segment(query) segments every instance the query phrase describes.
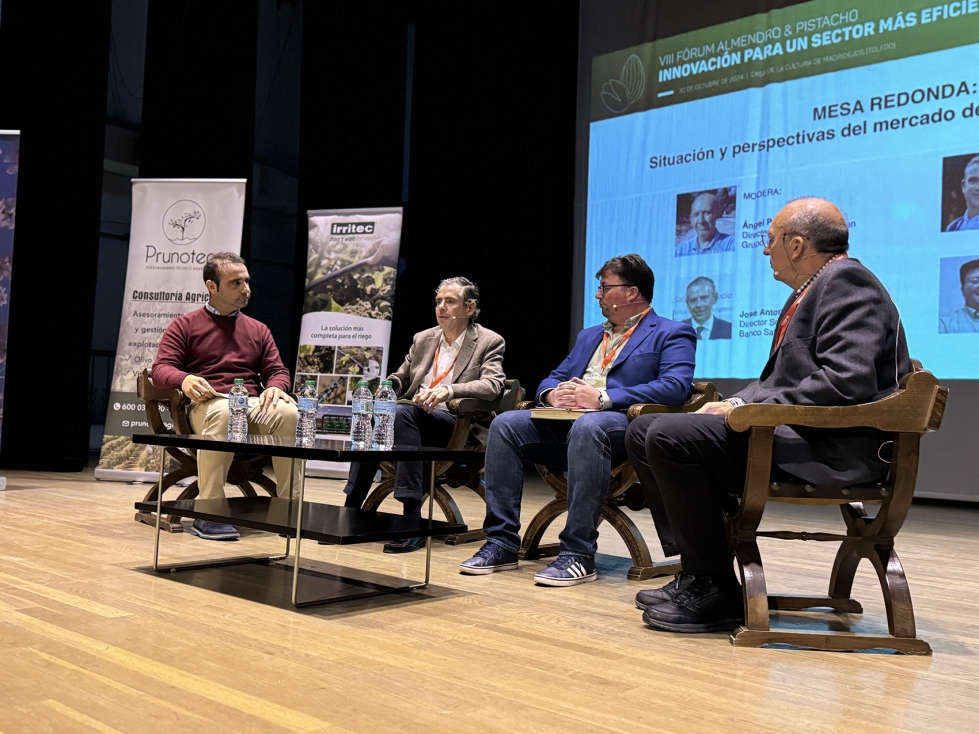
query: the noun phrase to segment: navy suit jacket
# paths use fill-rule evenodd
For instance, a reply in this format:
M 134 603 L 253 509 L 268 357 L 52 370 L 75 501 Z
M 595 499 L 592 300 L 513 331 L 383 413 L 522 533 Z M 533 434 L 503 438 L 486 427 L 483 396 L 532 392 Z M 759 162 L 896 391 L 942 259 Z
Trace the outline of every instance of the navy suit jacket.
M 685 401 L 691 389 L 695 363 L 696 335 L 691 326 L 660 317 L 651 309 L 618 353 L 606 378 L 606 390 L 615 410 L 625 410 L 635 403 L 658 403 L 668 405 L 680 405 Z M 593 354 L 602 342 L 604 328 L 600 325 L 581 330 L 570 354 L 539 386 L 535 394 L 539 401 L 542 391 L 555 388 L 561 382 L 582 377 Z
M 715 317 L 709 340 L 719 339 L 730 339 L 732 336 L 732 323 Z M 694 328 L 692 318 L 682 321 L 682 323 L 690 325 Z

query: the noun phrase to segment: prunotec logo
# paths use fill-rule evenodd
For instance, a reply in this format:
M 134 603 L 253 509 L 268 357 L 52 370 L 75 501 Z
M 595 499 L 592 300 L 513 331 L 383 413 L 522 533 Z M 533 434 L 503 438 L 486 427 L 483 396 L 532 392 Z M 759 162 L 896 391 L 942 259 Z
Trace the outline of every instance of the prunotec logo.
M 632 54 L 626 60 L 622 68 L 619 79 L 610 79 L 603 84 L 601 92 L 601 98 L 607 109 L 614 113 L 623 113 L 642 96 L 645 88 L 645 73 L 641 60 L 636 54 Z
M 178 245 L 186 245 L 196 241 L 203 233 L 206 226 L 206 218 L 203 207 L 199 204 L 191 200 L 179 200 L 172 204 L 165 212 L 162 223 L 164 234 L 171 243 Z
M 375 222 L 352 222 L 350 223 L 332 223 L 331 228 L 331 234 L 336 235 L 365 234 L 373 234 L 375 231 Z

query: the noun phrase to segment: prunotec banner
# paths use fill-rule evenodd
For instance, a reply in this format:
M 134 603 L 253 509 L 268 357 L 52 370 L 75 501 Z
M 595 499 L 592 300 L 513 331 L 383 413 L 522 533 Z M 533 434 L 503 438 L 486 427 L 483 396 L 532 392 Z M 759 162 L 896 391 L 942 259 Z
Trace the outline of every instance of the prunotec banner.
M 240 253 L 245 201 L 245 179 L 198 180 L 179 180 L 133 179 L 132 216 L 128 265 L 121 323 L 100 459 L 94 475 L 99 479 L 130 481 L 156 479 L 159 459 L 158 447 L 133 445 L 130 438 L 135 432 L 149 432 L 144 406 L 137 394 L 137 376 L 155 360 L 162 333 L 174 318 L 202 307 L 209 297 L 201 274 L 209 255 L 224 251 Z
M 13 245 L 16 211 L 16 195 L 19 159 L 19 149 L 20 133 L 15 131 L 0 131 L 0 430 L 2 430 L 3 402 L 3 395 L 5 383 L 7 338 L 10 302 L 10 292 Z M 6 482 L 0 478 L 0 490 Z
M 308 211 L 308 258 L 303 313 L 296 370 L 296 390 L 309 380 L 315 381 L 318 399 L 317 434 L 323 436 L 349 433 L 352 394 L 359 379 L 368 379 L 373 393 L 387 371 L 393 300 L 399 253 L 403 209 L 399 207 Z M 343 466 L 327 462 L 309 462 L 307 468 L 319 473 L 346 472 Z

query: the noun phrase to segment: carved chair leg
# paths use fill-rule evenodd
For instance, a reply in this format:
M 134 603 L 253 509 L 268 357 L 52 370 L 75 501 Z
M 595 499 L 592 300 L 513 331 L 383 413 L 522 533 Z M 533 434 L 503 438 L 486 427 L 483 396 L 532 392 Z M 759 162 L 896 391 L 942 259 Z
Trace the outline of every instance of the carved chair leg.
M 679 562 L 654 563 L 644 538 L 632 519 L 619 508 L 603 504 L 601 518 L 607 521 L 616 531 L 628 548 L 634 565 L 629 570 L 627 576 L 628 580 L 646 580 L 657 576 L 677 574 L 682 568 Z
M 376 511 L 378 508 L 389 495 L 393 494 L 395 481 L 393 475 L 389 478 L 385 478 L 369 493 L 362 506 L 364 510 Z
M 850 598 L 852 591 L 852 586 L 859 564 L 863 557 L 860 551 L 860 543 L 858 539 L 842 541 L 838 550 L 831 573 L 828 591 L 828 596 L 835 599 L 841 599 Z
M 746 616 L 746 629 L 754 631 L 766 631 L 770 629 L 769 620 L 769 605 L 766 580 L 758 546 L 755 539 L 738 541 L 735 550 L 741 577 Z
M 916 638 L 916 629 L 912 603 L 909 588 L 903 567 L 893 547 L 876 546 L 870 558 L 879 578 L 884 599 L 889 633 L 898 638 Z
M 566 498 L 560 497 L 550 502 L 535 515 L 523 537 L 519 557 L 526 560 L 534 560 L 542 556 L 540 544 L 545 531 L 556 518 L 567 511 Z

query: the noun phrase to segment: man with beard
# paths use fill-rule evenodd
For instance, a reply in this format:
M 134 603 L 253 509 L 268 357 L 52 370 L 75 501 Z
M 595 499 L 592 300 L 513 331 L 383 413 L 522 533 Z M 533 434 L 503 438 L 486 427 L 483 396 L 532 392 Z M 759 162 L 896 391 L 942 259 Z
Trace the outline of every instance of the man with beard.
M 625 462 L 624 435 L 629 422 L 625 411 L 634 403 L 682 404 L 691 389 L 695 354 L 695 338 L 691 327 L 659 316 L 651 308 L 655 275 L 638 254 L 610 258 L 595 275 L 599 281 L 596 297 L 607 322 L 580 331 L 571 354 L 537 387 L 536 401 L 549 407 L 588 411 L 573 421 L 533 419 L 530 411 L 507 411 L 492 422 L 485 457 L 486 544 L 460 567 L 460 573 L 480 575 L 517 568 L 524 461 L 568 469 L 567 522 L 560 535 L 561 549 L 558 558 L 534 577 L 536 583 L 549 586 L 569 586 L 596 580 L 597 528 L 612 468 Z

